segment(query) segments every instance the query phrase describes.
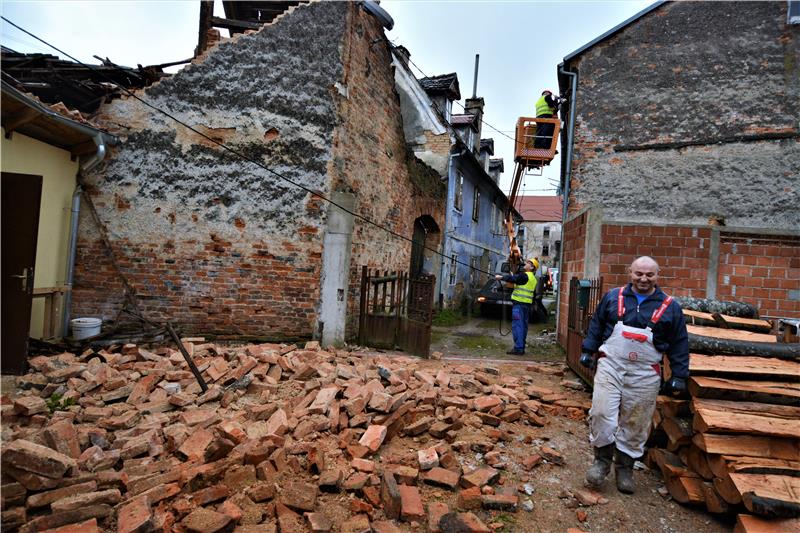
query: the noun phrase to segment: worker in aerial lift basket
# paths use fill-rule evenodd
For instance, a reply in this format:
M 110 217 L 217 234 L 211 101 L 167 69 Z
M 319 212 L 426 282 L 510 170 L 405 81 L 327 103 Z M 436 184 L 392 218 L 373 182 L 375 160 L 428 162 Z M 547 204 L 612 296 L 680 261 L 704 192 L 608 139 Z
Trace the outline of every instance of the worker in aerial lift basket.
M 511 296 L 512 304 L 512 334 L 515 346 L 506 354 L 515 355 L 524 355 L 525 351 L 529 317 L 534 298 L 537 281 L 535 272 L 539 266 L 539 261 L 535 257 L 525 261 L 522 272 L 514 274 L 503 275 L 497 274 L 495 278 L 502 281 L 516 284 Z
M 636 259 L 630 266 L 630 283 L 624 287 L 612 289 L 603 296 L 591 320 L 582 348 L 580 363 L 587 368 L 596 368 L 592 404 L 589 414 L 590 442 L 594 448 L 594 462 L 586 474 L 587 484 L 594 487 L 601 485 L 609 473 L 613 459 L 617 487 L 620 492 L 630 494 L 634 492 L 633 465 L 635 460 L 642 456 L 651 425 L 661 382 L 661 364 L 664 352 L 668 356 L 672 377 L 664 386 L 664 392 L 673 395 L 685 395 L 689 361 L 687 329 L 681 306 L 657 286 L 659 266 L 652 258 L 644 256 Z
M 536 118 L 551 118 L 555 117 L 560 106 L 566 99 L 559 96 L 555 96 L 551 90 L 547 89 L 542 92 L 540 97 L 535 104 Z M 534 143 L 534 148 L 550 149 L 555 125 L 550 123 L 537 123 L 536 136 Z

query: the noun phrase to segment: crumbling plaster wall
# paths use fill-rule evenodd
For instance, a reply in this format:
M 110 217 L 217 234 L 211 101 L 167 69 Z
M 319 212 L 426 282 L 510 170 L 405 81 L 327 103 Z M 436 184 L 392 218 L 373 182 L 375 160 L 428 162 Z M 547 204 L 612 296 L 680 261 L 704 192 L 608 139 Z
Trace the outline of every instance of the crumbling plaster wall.
M 723 218 L 728 226 L 800 228 L 800 209 L 798 121 L 800 109 L 800 29 L 786 25 L 786 2 L 675 2 L 661 6 L 607 40 L 584 52 L 570 67 L 579 72 L 571 209 L 572 214 L 589 205 L 602 206 L 607 220 L 706 224 L 710 216 Z M 773 140 L 766 137 L 794 135 L 794 137 Z
M 137 290 L 145 316 L 173 319 L 189 331 L 262 336 L 273 339 L 309 338 L 320 334 L 319 311 L 323 243 L 329 204 L 240 158 L 130 98 L 104 108 L 101 120 L 125 140 L 101 169 L 87 178 L 88 187 L 108 232 L 118 265 Z M 388 44 L 379 23 L 354 3 L 320 2 L 298 7 L 257 32 L 217 45 L 193 65 L 143 92 L 142 97 L 197 129 L 297 183 L 326 196 L 341 193 L 354 195 L 354 211 L 410 239 L 415 218 L 428 213 L 443 226 L 444 189 L 434 172 L 421 172 L 406 151 Z M 76 287 L 76 313 L 114 317 L 120 308 L 122 287 L 100 241 L 97 228 L 83 210 Z M 346 287 L 348 336 L 356 334 L 361 265 L 407 271 L 411 244 L 356 218 Z
M 86 183 L 114 249 L 118 265 L 137 291 L 144 314 L 155 319 L 171 318 L 190 331 L 260 335 L 275 338 L 305 337 L 313 330 L 319 293 L 321 247 L 326 211 L 318 199 L 281 178 L 226 151 L 130 97 L 106 106 L 98 120 L 124 140 L 99 169 L 86 178 Z M 143 99 L 279 174 L 325 195 L 330 189 L 329 166 L 337 121 L 334 86 L 343 79 L 342 53 L 348 4 L 325 1 L 299 7 L 259 31 L 218 45 L 193 65 L 139 94 Z M 82 209 L 74 313 L 114 318 L 119 308 L 121 286 L 87 210 Z

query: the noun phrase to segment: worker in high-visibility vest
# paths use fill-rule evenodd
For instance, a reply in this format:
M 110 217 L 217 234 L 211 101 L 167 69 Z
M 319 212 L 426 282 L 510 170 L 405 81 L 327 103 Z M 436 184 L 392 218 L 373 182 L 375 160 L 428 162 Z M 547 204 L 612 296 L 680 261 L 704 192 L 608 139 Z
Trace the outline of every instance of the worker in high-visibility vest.
M 512 305 L 512 334 L 514 342 L 514 347 L 506 353 L 512 355 L 524 355 L 525 351 L 529 317 L 534 298 L 537 281 L 535 276 L 535 272 L 539 265 L 538 259 L 534 258 L 525 261 L 522 272 L 516 274 L 496 275 L 495 279 L 517 285 L 511 295 Z
M 551 118 L 555 117 L 561 104 L 565 100 L 560 97 L 555 96 L 551 90 L 547 89 L 542 92 L 541 96 L 535 104 L 536 118 Z M 536 135 L 534 143 L 535 148 L 549 149 L 551 147 L 552 137 L 555 129 L 554 124 L 548 123 L 537 124 Z

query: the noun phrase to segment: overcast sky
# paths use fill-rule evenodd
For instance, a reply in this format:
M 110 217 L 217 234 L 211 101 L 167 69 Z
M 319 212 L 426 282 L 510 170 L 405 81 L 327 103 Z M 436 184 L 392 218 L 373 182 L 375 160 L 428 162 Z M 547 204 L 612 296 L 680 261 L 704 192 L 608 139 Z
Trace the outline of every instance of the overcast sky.
M 408 49 L 418 77 L 457 72 L 463 99 L 472 96 L 475 54 L 480 54 L 477 94 L 485 99 L 485 119 L 482 137 L 495 140 L 495 157 L 504 157 L 505 172 L 500 186 L 508 192 L 513 171 L 513 132 L 518 116 L 533 116 L 533 105 L 544 87 L 557 90 L 557 66 L 565 56 L 648 6 L 653 2 L 631 0 L 582 2 L 385 0 L 381 4 L 394 19 L 395 27 L 386 34 L 391 41 Z M 2 0 L 0 6 L 3 16 L 82 61 L 97 65 L 96 55 L 126 66 L 159 64 L 191 58 L 198 38 L 199 2 L 195 0 L 177 1 L 26 1 Z M 3 22 L 2 27 L 2 45 L 18 51 L 60 54 Z M 553 195 L 558 180 L 559 167 L 557 158 L 541 177 L 527 176 L 524 181 L 524 192 L 533 195 Z M 223 16 L 220 0 L 215 4 L 215 14 Z M 464 111 L 457 103 L 453 112 Z

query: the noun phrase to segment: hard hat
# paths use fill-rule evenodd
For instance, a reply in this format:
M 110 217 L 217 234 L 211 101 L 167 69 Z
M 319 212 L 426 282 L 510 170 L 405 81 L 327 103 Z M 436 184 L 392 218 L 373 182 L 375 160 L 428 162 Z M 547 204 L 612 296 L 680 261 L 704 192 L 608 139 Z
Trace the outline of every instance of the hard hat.
M 552 95 L 553 94 L 555 94 L 552 90 L 548 89 L 546 89 L 542 91 L 542 94 L 549 93 Z
M 534 269 L 538 269 L 540 264 L 538 258 L 536 258 L 534 257 L 527 260 L 527 262 L 529 262 L 533 265 Z

